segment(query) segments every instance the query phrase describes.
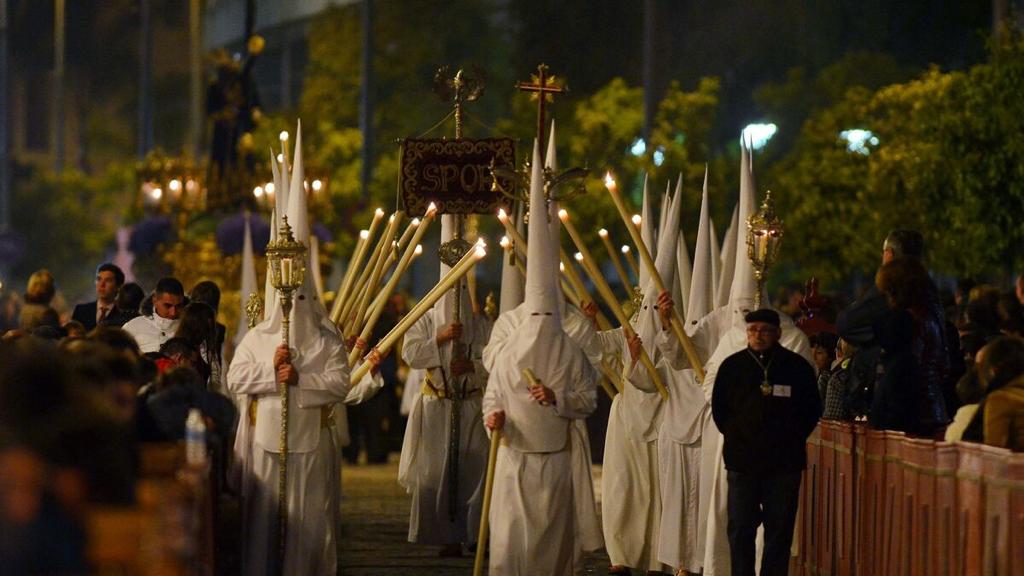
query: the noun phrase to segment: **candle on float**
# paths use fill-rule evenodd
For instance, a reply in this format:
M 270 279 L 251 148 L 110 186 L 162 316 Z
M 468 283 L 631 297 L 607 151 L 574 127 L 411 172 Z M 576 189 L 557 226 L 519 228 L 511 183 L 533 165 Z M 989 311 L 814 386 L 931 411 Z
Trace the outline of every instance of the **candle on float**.
M 366 253 L 368 244 L 384 214 L 383 209 L 377 208 L 374 212 L 369 228 L 365 231 L 361 231 L 351 260 L 346 271 L 332 307 L 330 318 L 337 325 L 343 317 L 342 311 L 345 304 L 349 301 L 357 271 L 362 264 L 362 260 Z
M 439 282 L 436 286 L 429 291 L 396 325 L 389 333 L 382 338 L 375 348 L 383 358 L 410 327 L 431 309 L 433 305 L 449 291 L 468 271 L 473 266 L 486 255 L 486 248 L 478 242 L 476 247 L 468 252 Z M 369 370 L 369 364 L 364 362 L 351 375 L 351 382 L 359 382 Z
M 624 289 L 628 292 L 631 285 L 628 274 L 623 266 L 619 257 L 612 243 L 607 230 L 603 228 L 598 231 L 598 234 L 619 277 Z
M 279 134 L 279 139 L 281 143 L 282 149 L 282 153 L 285 163 L 289 155 L 288 145 L 289 137 L 289 133 L 286 131 L 281 131 Z
M 564 227 L 580 252 L 579 260 L 590 276 L 602 297 L 611 310 L 622 328 L 627 339 L 632 337 L 634 332 L 619 302 L 615 297 L 610 287 L 598 269 L 596 263 L 577 230 L 565 210 L 560 210 L 559 216 Z M 641 351 L 640 359 L 659 393 L 664 399 L 668 399 L 668 393 L 652 360 L 644 347 Z M 654 343 L 647 343 L 648 347 Z
M 662 278 L 661 278 L 649 249 L 644 242 L 637 227 L 640 217 L 636 215 L 630 216 L 622 198 L 618 193 L 616 182 L 609 171 L 606 176 L 605 183 L 608 191 L 622 218 L 631 238 L 636 246 L 645 267 L 648 271 L 658 293 L 666 292 L 666 288 Z M 703 364 L 691 340 L 684 330 L 677 308 L 673 312 L 671 320 L 672 329 L 683 349 L 699 381 L 703 381 L 704 375 Z
M 291 285 L 292 275 L 293 263 L 291 258 L 284 258 L 280 260 L 281 279 L 282 283 L 286 285 Z
M 436 206 L 432 202 L 422 219 L 415 219 L 416 225 L 411 241 L 403 254 L 390 278 L 378 295 L 375 305 L 370 308 L 369 316 L 365 321 L 357 341 L 366 342 L 384 310 L 387 300 L 393 292 L 405 271 L 419 249 L 422 251 L 419 242 L 427 230 L 436 213 Z M 355 365 L 361 350 L 357 344 L 350 350 L 349 361 L 350 368 Z

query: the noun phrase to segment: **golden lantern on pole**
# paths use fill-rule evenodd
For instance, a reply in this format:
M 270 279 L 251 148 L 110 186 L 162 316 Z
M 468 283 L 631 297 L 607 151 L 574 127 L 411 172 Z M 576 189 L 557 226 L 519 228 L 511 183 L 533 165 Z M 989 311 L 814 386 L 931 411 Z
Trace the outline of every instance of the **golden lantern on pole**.
M 758 211 L 747 219 L 747 254 L 753 266 L 757 287 L 754 306 L 756 310 L 761 307 L 761 297 L 768 269 L 777 262 L 781 240 L 784 233 L 783 222 L 777 217 L 771 195 L 771 191 L 767 191 L 765 198 Z
M 271 285 L 278 293 L 282 309 L 282 343 L 290 349 L 290 313 L 292 308 L 294 292 L 302 286 L 305 274 L 307 248 L 304 243 L 295 239 L 288 219 L 285 215 L 277 238 L 266 246 L 266 255 Z M 286 382 L 280 382 L 279 387 L 281 402 L 281 425 L 279 447 L 280 458 L 278 480 L 278 511 L 280 550 L 279 562 L 283 573 L 287 536 L 287 484 L 288 420 L 289 387 Z

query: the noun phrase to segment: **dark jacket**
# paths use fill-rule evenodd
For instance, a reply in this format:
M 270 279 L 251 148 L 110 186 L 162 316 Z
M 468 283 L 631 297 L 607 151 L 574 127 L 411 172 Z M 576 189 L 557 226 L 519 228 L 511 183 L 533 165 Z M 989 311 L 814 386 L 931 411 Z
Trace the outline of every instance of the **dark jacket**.
M 715 423 L 724 436 L 723 452 L 726 468 L 731 471 L 763 475 L 775 475 L 800 471 L 806 467 L 806 440 L 817 424 L 822 411 L 813 368 L 803 357 L 777 344 L 763 355 L 762 363 L 768 366 L 768 381 L 773 387 L 771 395 L 764 395 L 761 388 L 764 372 L 749 347 L 725 359 L 719 368 L 713 389 L 712 410 Z
M 875 323 L 875 335 L 882 349 L 875 386 L 869 423 L 873 428 L 903 431 L 917 435 L 932 436 L 949 422 L 945 406 L 944 389 L 948 376 L 948 357 L 945 349 L 941 324 L 929 315 L 919 319 L 906 310 L 892 309 Z

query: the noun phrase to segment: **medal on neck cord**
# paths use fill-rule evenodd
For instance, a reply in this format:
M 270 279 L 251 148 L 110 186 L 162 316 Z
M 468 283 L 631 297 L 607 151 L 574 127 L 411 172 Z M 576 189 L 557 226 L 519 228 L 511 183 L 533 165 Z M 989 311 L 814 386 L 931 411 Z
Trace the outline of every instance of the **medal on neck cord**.
M 747 351 L 763 371 L 763 380 L 760 386 L 760 389 L 763 396 L 767 396 L 771 395 L 773 388 L 768 379 L 768 371 L 774 359 L 774 353 L 770 359 L 769 359 L 767 364 L 763 364 L 756 354 L 748 348 Z

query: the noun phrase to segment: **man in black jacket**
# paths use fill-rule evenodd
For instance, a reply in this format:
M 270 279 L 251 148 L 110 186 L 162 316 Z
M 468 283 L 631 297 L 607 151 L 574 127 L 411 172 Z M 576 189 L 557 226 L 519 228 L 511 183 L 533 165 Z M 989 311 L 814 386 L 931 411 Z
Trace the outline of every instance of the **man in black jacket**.
M 748 348 L 726 358 L 720 366 L 713 391 L 712 404 L 713 417 L 724 438 L 723 452 L 728 482 L 728 530 L 733 576 L 755 575 L 755 537 L 757 526 L 763 522 L 765 543 L 760 572 L 762 576 L 786 575 L 797 509 L 801 474 L 806 465 L 806 439 L 815 428 L 822 411 L 812 366 L 801 356 L 778 344 L 781 333 L 779 316 L 774 310 L 762 309 L 746 314 Z

